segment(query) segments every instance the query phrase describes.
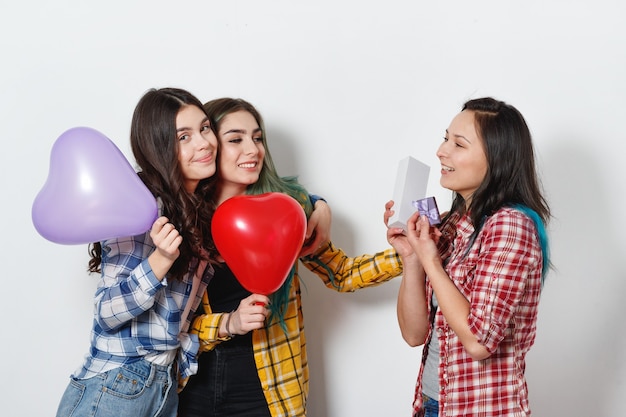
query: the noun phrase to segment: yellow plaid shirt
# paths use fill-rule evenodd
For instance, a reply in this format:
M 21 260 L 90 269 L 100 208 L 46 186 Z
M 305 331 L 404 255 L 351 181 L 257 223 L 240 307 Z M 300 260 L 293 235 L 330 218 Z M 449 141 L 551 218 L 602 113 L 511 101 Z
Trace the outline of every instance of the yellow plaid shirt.
M 290 289 L 289 305 L 284 318 L 287 332 L 275 321 L 268 326 L 253 332 L 254 356 L 260 380 L 272 417 L 293 417 L 306 415 L 306 404 L 309 388 L 309 375 L 299 279 L 297 270 Z M 378 285 L 400 275 L 403 271 L 399 255 L 391 248 L 373 255 L 364 255 L 357 257 L 349 257 L 330 242 L 321 248 L 312 256 L 300 259 L 304 265 L 321 278 L 326 286 L 340 292 L 351 292 L 361 288 Z M 218 330 L 224 313 L 212 314 L 206 291 L 203 298 L 204 315 L 197 317 L 194 321 L 191 332 L 199 335 L 201 347 L 199 352 L 212 350 L 216 345 L 230 338 L 218 338 Z M 328 270 L 334 273 L 334 281 L 330 282 Z

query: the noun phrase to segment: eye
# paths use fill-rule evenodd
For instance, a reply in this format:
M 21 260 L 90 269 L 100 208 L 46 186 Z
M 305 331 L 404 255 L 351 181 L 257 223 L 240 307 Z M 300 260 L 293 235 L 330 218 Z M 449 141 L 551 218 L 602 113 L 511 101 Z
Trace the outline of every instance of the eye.
M 262 143 L 263 141 L 263 137 L 261 136 L 257 136 L 259 137 L 254 137 L 253 140 L 255 143 Z
M 211 130 L 211 126 L 210 124 L 206 124 L 202 126 L 201 129 L 202 132 L 210 131 Z
M 189 139 L 189 135 L 185 134 L 181 135 L 180 135 L 178 139 L 180 140 L 178 141 L 185 141 Z

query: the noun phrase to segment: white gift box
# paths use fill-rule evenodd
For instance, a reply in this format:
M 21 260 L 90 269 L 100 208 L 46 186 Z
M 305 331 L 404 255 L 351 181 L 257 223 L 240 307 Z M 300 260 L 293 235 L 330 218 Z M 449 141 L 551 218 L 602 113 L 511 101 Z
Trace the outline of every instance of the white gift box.
M 388 227 L 401 228 L 406 232 L 406 223 L 411 215 L 417 210 L 412 202 L 425 198 L 427 189 L 430 167 L 415 158 L 409 156 L 399 161 L 396 180 L 393 197 L 394 205 L 391 209 L 395 212 L 390 218 L 388 222 Z

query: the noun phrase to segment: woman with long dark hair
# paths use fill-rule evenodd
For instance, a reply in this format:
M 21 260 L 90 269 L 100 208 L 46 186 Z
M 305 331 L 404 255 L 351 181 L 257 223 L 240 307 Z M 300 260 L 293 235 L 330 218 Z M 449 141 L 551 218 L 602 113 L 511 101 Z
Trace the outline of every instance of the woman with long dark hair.
M 427 218 L 417 213 L 408 220 L 406 237 L 400 229 L 388 229 L 388 240 L 402 256 L 404 272 L 398 298 L 398 320 L 403 337 L 410 346 L 424 345 L 414 404 L 414 416 L 530 416 L 528 392 L 524 375 L 526 354 L 534 343 L 540 294 L 549 263 L 545 226 L 551 213 L 539 185 L 530 131 L 521 113 L 511 105 L 491 98 L 469 100 L 451 123 L 437 152 L 441 165 L 441 185 L 454 192 L 452 207 L 437 228 L 430 226 Z M 386 205 L 385 222 L 391 216 L 393 201 Z
M 75 371 L 59 405 L 57 417 L 91 416 L 176 417 L 178 404 L 176 370 L 187 377 L 197 370 L 196 355 L 199 347 L 197 336 L 185 333 L 194 310 L 199 304 L 213 270 L 208 261 L 213 247 L 210 231 L 213 206 L 206 203 L 214 188 L 211 178 L 216 171 L 217 140 L 201 102 L 187 91 L 171 88 L 147 91 L 136 106 L 132 121 L 130 138 L 133 153 L 139 168 L 139 176 L 160 204 L 161 213 L 150 230 L 141 235 L 116 238 L 92 244 L 89 271 L 101 274 L 94 302 L 94 315 L 90 349 L 81 366 Z

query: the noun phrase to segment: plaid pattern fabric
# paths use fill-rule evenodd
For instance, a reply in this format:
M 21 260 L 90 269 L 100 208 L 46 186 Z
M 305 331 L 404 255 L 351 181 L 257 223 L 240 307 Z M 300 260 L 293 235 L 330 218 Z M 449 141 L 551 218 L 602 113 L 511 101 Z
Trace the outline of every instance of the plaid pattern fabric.
M 193 276 L 189 274 L 182 280 L 173 280 L 169 282 L 166 277 L 160 282 L 154 275 L 146 258 L 155 250 L 148 232 L 138 236 L 107 240 L 102 243 L 101 279 L 96 290 L 93 327 L 91 334 L 91 348 L 81 367 L 75 371 L 73 376 L 80 379 L 88 378 L 137 360 L 143 357 L 161 358 L 171 362 L 182 343 L 179 364 L 181 372 L 192 372 L 197 365 L 195 359 L 198 347 L 198 341 L 183 332 L 189 324 L 189 316 L 184 327 L 181 322 L 183 312 L 191 292 Z M 213 271 L 212 267 L 207 267 L 193 304 L 192 310 L 197 309 Z
M 450 237 L 449 244 L 440 245 L 447 275 L 470 302 L 469 326 L 476 339 L 492 354 L 489 358 L 479 361 L 473 360 L 466 352 L 459 339 L 448 325 L 441 311 L 436 312 L 434 328 L 430 328 L 425 347 L 433 336 L 438 338 L 440 349 L 439 379 L 440 387 L 439 402 L 441 416 L 530 416 L 528 393 L 524 374 L 526 354 L 534 343 L 542 274 L 542 253 L 534 223 L 528 216 L 511 208 L 503 208 L 487 219 L 470 248 L 470 235 L 475 231 L 467 216 L 448 222 L 442 231 L 443 236 Z M 414 406 L 416 416 L 422 412 L 421 380 L 428 349 L 424 349 L 421 369 L 418 377 Z M 428 286 L 428 297 L 432 297 L 432 287 Z
M 286 332 L 277 321 L 253 333 L 253 349 L 259 377 L 272 417 L 294 417 L 306 415 L 306 402 L 309 389 L 309 374 L 299 278 L 296 273 L 290 289 L 290 300 L 284 319 L 286 326 Z M 329 243 L 312 256 L 302 259 L 303 264 L 319 276 L 329 288 L 342 292 L 348 292 L 370 286 L 377 285 L 401 274 L 402 268 L 400 258 L 394 250 L 390 249 L 371 256 L 347 257 L 342 250 Z M 192 331 L 200 336 L 201 351 L 210 350 L 226 339 L 218 339 L 217 334 L 223 314 L 212 314 L 208 301 L 208 297 L 205 292 L 203 300 L 205 315 L 199 317 L 193 322 Z M 329 269 L 334 275 L 334 280 L 329 279 Z

